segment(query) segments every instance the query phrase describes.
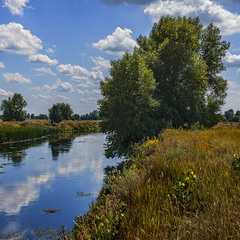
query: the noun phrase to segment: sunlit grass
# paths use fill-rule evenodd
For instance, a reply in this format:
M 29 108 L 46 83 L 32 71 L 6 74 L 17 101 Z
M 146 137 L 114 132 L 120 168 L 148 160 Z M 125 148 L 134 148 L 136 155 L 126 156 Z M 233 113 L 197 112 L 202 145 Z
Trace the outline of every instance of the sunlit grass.
M 0 127 L 0 142 L 7 142 L 25 140 L 29 139 L 29 140 L 38 138 L 49 135 L 56 134 L 58 133 L 58 130 L 52 127 L 39 127 L 11 126 L 2 126 L 4 127 Z
M 45 136 L 61 133 L 72 132 L 94 132 L 99 131 L 99 121 L 73 121 L 69 120 L 67 121 L 63 121 L 58 124 L 51 124 L 51 122 L 47 120 L 28 120 L 21 122 L 6 122 L 0 121 L 0 143 L 34 139 L 39 138 Z
M 239 171 L 233 167 L 233 160 L 238 158 L 240 151 L 240 125 L 232 127 L 225 127 L 203 130 L 176 130 L 170 129 L 165 131 L 160 135 L 159 140 L 149 140 L 142 145 L 137 147 L 135 155 L 131 160 L 132 164 L 130 168 L 124 168 L 124 164 L 120 169 L 110 171 L 97 202 L 92 205 L 89 212 L 76 223 L 75 228 L 69 235 L 71 239 L 240 239 L 240 184 Z M 115 214 L 123 216 L 116 223 Z M 109 222 L 111 218 L 115 222 L 114 229 Z M 101 216 L 101 220 L 96 221 L 96 216 Z M 124 210 L 119 204 L 124 203 Z

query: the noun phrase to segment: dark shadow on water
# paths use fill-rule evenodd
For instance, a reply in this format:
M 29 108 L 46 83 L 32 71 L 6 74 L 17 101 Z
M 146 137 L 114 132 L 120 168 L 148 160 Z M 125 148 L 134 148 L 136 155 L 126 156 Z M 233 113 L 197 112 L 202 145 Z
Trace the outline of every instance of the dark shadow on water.
M 7 159 L 8 162 L 14 163 L 15 166 L 18 166 L 24 159 L 27 155 L 25 150 L 31 147 L 38 146 L 42 144 L 48 140 L 46 139 L 40 139 L 32 142 L 26 142 L 6 144 L 0 146 L 0 157 Z
M 42 145 L 48 141 L 52 152 L 52 159 L 54 160 L 58 160 L 59 155 L 70 151 L 73 142 L 76 137 L 81 135 L 83 135 L 78 133 L 76 134 L 62 134 L 58 136 L 53 136 L 47 139 L 40 139 L 29 142 L 10 143 L 8 144 L 0 145 L 0 157 L 7 159 L 8 162 L 12 163 L 16 166 L 17 166 L 24 160 L 27 155 L 25 150 L 31 147 L 38 146 Z
M 52 160 L 57 161 L 59 157 L 60 154 L 63 154 L 69 152 L 72 147 L 73 142 L 77 135 L 75 134 L 68 134 L 66 135 L 60 135 L 59 138 L 55 139 L 53 139 L 49 140 L 49 148 L 51 148 L 52 154 Z

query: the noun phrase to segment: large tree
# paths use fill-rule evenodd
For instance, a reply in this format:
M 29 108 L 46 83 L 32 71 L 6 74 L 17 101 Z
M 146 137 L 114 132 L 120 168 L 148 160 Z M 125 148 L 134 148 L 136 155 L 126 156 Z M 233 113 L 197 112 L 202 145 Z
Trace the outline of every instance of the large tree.
M 142 139 L 147 136 L 154 136 L 157 132 L 156 124 L 153 120 L 154 116 L 154 111 L 157 106 L 157 102 L 153 99 L 153 95 L 155 88 L 155 82 L 152 71 L 146 67 L 144 59 L 140 57 L 136 52 L 132 55 L 126 53 L 122 59 L 110 62 L 112 66 L 110 72 L 111 77 L 106 78 L 106 80 L 101 83 L 101 88 L 104 98 L 99 101 L 100 107 L 100 116 L 106 119 L 102 124 L 103 131 L 108 134 L 107 137 L 107 145 L 106 156 L 111 157 L 124 155 L 128 155 L 131 151 L 131 146 Z
M 26 102 L 21 94 L 15 93 L 12 98 L 10 96 L 9 98 L 2 101 L 1 108 L 0 108 L 3 112 L 3 114 L 2 119 L 5 121 L 12 121 L 10 120 L 22 121 L 26 119 L 26 112 L 22 109 L 25 108 L 27 106 L 27 102 Z
M 138 39 L 139 51 L 141 51 L 143 56 L 147 56 L 149 68 L 153 71 L 157 84 L 156 96 L 161 103 L 159 109 L 159 118 L 171 122 L 174 127 L 180 126 L 186 123 L 190 125 L 197 121 L 206 126 L 210 126 L 216 124 L 220 119 L 220 111 L 226 97 L 227 81 L 219 75 L 221 71 L 225 69 L 222 60 L 226 52 L 229 47 L 229 43 L 222 41 L 219 29 L 211 24 L 205 28 L 200 24 L 199 18 L 180 18 L 162 17 L 158 23 L 155 23 L 149 36 L 149 38 L 140 36 Z
M 62 121 L 63 120 L 70 120 L 72 117 L 73 112 L 70 105 L 67 103 L 56 103 L 58 104 L 53 104 L 52 108 L 49 109 L 49 119 L 53 122 L 58 123 Z
M 129 151 L 130 146 L 146 137 L 151 136 L 165 127 L 169 126 L 178 127 L 186 124 L 190 125 L 198 121 L 205 126 L 210 126 L 216 123 L 220 120 L 220 110 L 226 96 L 227 82 L 224 78 L 220 76 L 220 72 L 225 69 L 222 60 L 226 52 L 229 47 L 229 43 L 222 41 L 219 29 L 211 24 L 204 29 L 198 18 L 173 18 L 168 16 L 161 18 L 159 22 L 155 23 L 150 33 L 149 37 L 140 36 L 137 40 L 138 46 L 134 51 L 133 55 L 128 54 L 118 61 L 113 61 L 110 73 L 111 77 L 106 79 L 101 85 L 103 100 L 100 101 L 100 112 L 105 119 L 104 124 L 104 131 L 108 134 L 107 143 L 107 156 L 122 155 L 126 155 Z M 136 83 L 140 81 L 145 88 L 150 81 L 152 84 L 151 91 L 144 90 L 144 99 L 139 93 L 143 87 L 136 88 Z M 123 118 L 120 116 L 124 116 L 125 124 L 120 120 L 120 125 L 116 118 Z M 144 105 L 145 99 L 151 99 L 151 104 Z M 134 126 L 131 120 L 136 118 L 140 115 Z M 142 74 L 143 72 L 148 73 L 149 78 Z M 134 62 L 142 63 L 141 67 Z M 137 74 L 137 69 L 140 70 L 141 74 Z M 130 109 L 137 110 L 133 113 Z M 107 109 L 106 106 L 112 106 Z M 115 117 L 115 121 L 111 120 Z

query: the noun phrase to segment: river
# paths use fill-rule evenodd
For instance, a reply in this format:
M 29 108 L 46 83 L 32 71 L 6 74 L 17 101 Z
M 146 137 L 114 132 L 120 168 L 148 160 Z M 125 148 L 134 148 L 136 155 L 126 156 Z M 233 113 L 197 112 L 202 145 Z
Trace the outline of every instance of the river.
M 59 230 L 63 223 L 68 231 L 73 226 L 73 221 L 76 215 L 83 214 L 88 210 L 89 203 L 92 199 L 96 199 L 98 193 L 103 183 L 104 173 L 104 168 L 108 165 L 115 165 L 121 159 L 106 159 L 104 155 L 104 149 L 105 135 L 101 133 L 95 133 L 76 136 L 63 136 L 46 140 L 42 140 L 31 143 L 4 147 L 0 147 L 0 239 L 16 239 L 20 238 L 31 239 L 44 239 L 55 238 L 56 230 Z

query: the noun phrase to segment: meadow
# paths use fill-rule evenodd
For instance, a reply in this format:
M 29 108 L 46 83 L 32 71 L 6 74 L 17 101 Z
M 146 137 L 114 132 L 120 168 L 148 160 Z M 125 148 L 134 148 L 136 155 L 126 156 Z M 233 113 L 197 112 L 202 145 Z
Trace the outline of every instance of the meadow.
M 134 155 L 114 168 L 107 167 L 105 182 L 96 202 L 92 202 L 88 212 L 84 215 L 80 215 L 75 218 L 75 226 L 68 234 L 63 230 L 63 238 L 78 239 L 199 239 L 240 239 L 240 128 L 239 124 L 220 124 L 210 129 L 200 130 L 166 129 L 156 139 L 149 139 L 140 145 L 136 146 Z
M 99 131 L 99 125 L 100 121 L 92 121 L 88 120 L 84 121 L 73 121 L 69 120 L 63 121 L 57 124 L 53 124 L 48 120 L 24 120 L 26 121 L 19 122 L 15 121 L 7 122 L 0 121 L 0 143 L 12 142 L 21 141 L 26 141 L 36 139 L 43 137 L 60 133 L 73 132 L 88 132 Z

